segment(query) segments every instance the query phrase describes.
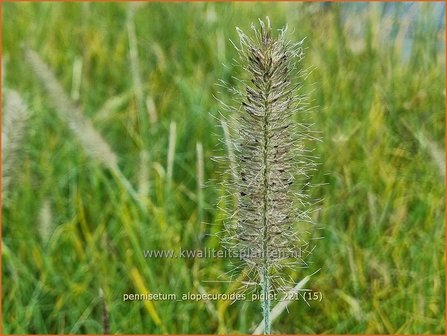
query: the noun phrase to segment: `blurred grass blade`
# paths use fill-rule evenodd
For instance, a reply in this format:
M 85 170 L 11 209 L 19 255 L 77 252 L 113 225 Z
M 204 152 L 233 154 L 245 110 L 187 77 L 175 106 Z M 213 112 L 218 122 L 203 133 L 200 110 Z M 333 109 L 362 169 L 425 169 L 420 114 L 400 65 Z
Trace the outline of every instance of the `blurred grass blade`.
M 439 173 L 442 179 L 445 180 L 446 176 L 446 171 L 445 152 L 434 142 L 430 140 L 421 132 L 419 132 L 417 136 L 418 139 L 422 146 L 428 151 L 434 162 L 438 168 Z
M 446 167 L 445 152 L 434 142 L 427 137 L 422 131 L 418 131 L 414 130 L 412 126 L 408 123 L 405 120 L 401 119 L 402 124 L 405 126 L 418 141 L 422 148 L 426 150 L 433 160 L 438 169 L 438 171 L 442 180 L 445 180 L 446 176 Z
M 103 291 L 102 288 L 99 288 L 99 298 L 101 306 L 102 318 L 103 334 L 106 335 L 110 334 L 110 322 L 109 311 L 106 304 Z
M 199 231 L 197 237 L 198 236 L 200 240 L 203 236 L 203 218 L 204 198 L 204 194 L 203 190 L 204 186 L 204 178 L 205 180 L 204 173 L 205 175 L 204 168 L 204 161 L 203 146 L 201 142 L 196 142 L 196 154 L 197 158 L 196 169 L 197 193 L 197 198 L 198 214 L 197 219 Z
M 149 152 L 147 150 L 143 150 L 141 151 L 140 152 L 139 159 L 138 184 L 138 192 L 140 196 L 141 197 L 145 197 L 149 194 L 150 188 L 150 167 L 151 163 L 150 156 Z
M 171 121 L 169 131 L 168 156 L 167 154 L 167 184 L 168 188 L 170 188 L 172 181 L 173 173 L 173 169 L 175 158 L 176 136 L 176 123 L 173 121 Z
M 133 281 L 135 288 L 141 293 L 148 293 L 149 295 L 150 291 L 145 287 L 144 281 L 142 277 L 136 268 L 132 268 L 131 271 L 131 277 Z M 146 300 L 144 300 L 144 305 L 149 314 L 156 325 L 161 326 L 162 326 L 162 322 L 160 318 L 152 301 Z
M 154 125 L 157 123 L 158 119 L 157 109 L 154 101 L 152 97 L 148 96 L 146 99 L 146 106 L 147 112 L 149 116 L 149 119 L 152 125 Z
M 50 200 L 47 197 L 43 202 L 42 206 L 39 212 L 39 232 L 41 237 L 44 244 L 45 245 L 47 245 L 52 233 L 54 225 L 53 224 L 53 218 Z
M 139 61 L 137 38 L 134 20 L 134 17 L 138 4 L 134 3 L 129 3 L 127 15 L 127 27 L 129 46 L 130 69 L 131 71 L 133 85 L 137 106 L 139 125 L 139 130 L 141 135 L 141 139 L 143 144 L 147 143 L 148 133 L 148 125 L 145 110 L 145 106 L 143 88 L 141 77 L 141 71 Z
M 80 98 L 80 93 L 82 77 L 82 69 L 83 65 L 82 58 L 78 57 L 74 61 L 73 65 L 72 86 L 71 93 L 71 97 L 75 102 L 79 100 Z

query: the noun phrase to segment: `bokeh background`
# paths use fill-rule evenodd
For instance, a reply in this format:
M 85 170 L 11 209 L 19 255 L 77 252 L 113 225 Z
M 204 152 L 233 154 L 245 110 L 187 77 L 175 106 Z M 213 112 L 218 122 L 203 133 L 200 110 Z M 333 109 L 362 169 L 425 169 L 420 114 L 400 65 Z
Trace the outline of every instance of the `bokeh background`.
M 217 278 L 229 268 L 227 259 L 144 259 L 143 249 L 221 248 L 218 238 L 204 236 L 221 230 L 226 214 L 216 204 L 223 193 L 221 166 L 209 158 L 226 152 L 218 117 L 219 107 L 213 95 L 226 95 L 215 85 L 220 78 L 232 84 L 240 71 L 231 61 L 237 54 L 228 39 L 237 40 L 235 25 L 249 32 L 251 23 L 268 15 L 275 29 L 288 24 L 290 39 L 298 41 L 305 37 L 306 56 L 301 66 L 312 69 L 302 91 L 310 95 L 311 119 L 324 141 L 314 144 L 320 164 L 312 179 L 311 198 L 323 200 L 313 216 L 324 229 L 308 269 L 295 271 L 297 281 L 321 268 L 310 280 L 308 287 L 324 294 L 323 302 L 295 302 L 273 323 L 273 331 L 283 333 L 432 333 L 445 334 L 445 3 L 163 3 L 2 3 L 2 87 L 17 91 L 28 108 L 23 141 L 15 164 L 7 202 L 2 203 L 2 333 L 215 333 L 249 333 L 260 321 L 260 306 L 255 302 L 123 302 L 122 293 L 232 293 L 244 278 L 235 279 L 233 283 L 202 281 Z M 143 207 L 136 203 L 115 173 L 83 149 L 82 132 L 72 132 L 23 53 L 33 48 L 55 74 L 70 99 L 118 157 L 119 170 L 141 196 Z

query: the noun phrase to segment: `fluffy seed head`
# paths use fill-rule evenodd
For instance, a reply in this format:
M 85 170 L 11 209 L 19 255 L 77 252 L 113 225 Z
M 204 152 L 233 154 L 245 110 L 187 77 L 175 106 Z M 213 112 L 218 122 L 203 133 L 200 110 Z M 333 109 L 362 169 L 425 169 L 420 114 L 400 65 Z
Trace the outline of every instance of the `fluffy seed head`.
M 117 157 L 103 137 L 95 128 L 89 119 L 86 118 L 82 112 L 68 96 L 48 65 L 44 62 L 36 52 L 30 49 L 25 49 L 26 60 L 47 91 L 51 102 L 59 115 L 68 125 L 70 129 L 78 139 L 86 153 L 94 159 L 100 162 L 109 169 L 113 171 L 117 170 Z
M 15 168 L 17 169 L 18 160 L 24 134 L 26 122 L 28 117 L 28 111 L 23 101 L 18 93 L 12 90 L 4 90 L 3 95 L 4 101 L 2 131 L 2 195 L 3 201 L 6 201 L 8 197 L 8 193 L 13 177 Z
M 235 131 L 232 144 L 235 155 L 236 167 L 231 169 L 234 177 L 229 188 L 233 193 L 237 193 L 237 209 L 235 214 L 226 225 L 227 234 L 223 241 L 232 249 L 237 251 L 248 266 L 256 280 L 260 279 L 259 273 L 266 271 L 271 279 L 271 284 L 278 289 L 288 289 L 285 268 L 306 267 L 302 250 L 307 244 L 304 237 L 296 228 L 296 224 L 302 222 L 313 222 L 308 215 L 310 203 L 304 193 L 300 192 L 308 177 L 308 172 L 315 167 L 306 147 L 306 142 L 310 137 L 307 125 L 294 122 L 295 115 L 304 110 L 303 96 L 297 94 L 303 72 L 297 67 L 303 56 L 302 42 L 292 44 L 286 40 L 286 29 L 281 29 L 277 37 L 273 35 L 268 17 L 266 22 L 260 21 L 260 28 L 253 27 L 254 37 L 249 37 L 242 30 L 237 29 L 240 40 L 240 47 L 236 47 L 240 56 L 239 63 L 247 77 L 240 80 L 241 89 L 231 87 L 230 90 L 235 98 L 233 104 L 223 106 L 230 111 Z

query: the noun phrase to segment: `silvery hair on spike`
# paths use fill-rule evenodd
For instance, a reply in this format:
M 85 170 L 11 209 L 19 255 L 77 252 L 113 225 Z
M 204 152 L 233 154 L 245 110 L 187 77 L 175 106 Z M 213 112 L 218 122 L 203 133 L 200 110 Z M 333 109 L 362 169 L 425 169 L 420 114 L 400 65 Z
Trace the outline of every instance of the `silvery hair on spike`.
M 226 224 L 223 234 L 223 244 L 239 254 L 243 260 L 241 267 L 248 268 L 248 273 L 252 282 L 260 285 L 263 293 L 267 294 L 273 291 L 287 291 L 295 284 L 290 272 L 307 266 L 302 250 L 307 248 L 309 236 L 305 232 L 314 224 L 309 215 L 312 203 L 304 191 L 309 186 L 309 173 L 316 168 L 308 147 L 309 140 L 313 140 L 309 126 L 302 122 L 296 122 L 305 110 L 305 96 L 299 93 L 304 71 L 298 67 L 303 57 L 302 42 L 292 43 L 286 39 L 286 28 L 281 29 L 277 35 L 272 33 L 270 22 L 267 17 L 266 22 L 259 20 L 259 28 L 252 26 L 254 33 L 251 38 L 237 27 L 240 42 L 239 46 L 235 46 L 239 54 L 239 59 L 235 62 L 241 67 L 244 78 L 238 79 L 239 87 L 232 87 L 228 84 L 223 84 L 230 92 L 233 100 L 230 104 L 222 103 L 223 109 L 228 111 L 230 116 L 228 122 L 232 131 L 231 139 L 226 139 L 229 152 L 232 178 L 227 188 L 237 200 L 237 208 Z M 270 300 L 263 300 L 264 319 L 268 319 Z M 270 333 L 270 322 L 266 321 L 265 333 Z M 226 137 L 230 137 L 226 124 L 225 120 L 223 124 Z

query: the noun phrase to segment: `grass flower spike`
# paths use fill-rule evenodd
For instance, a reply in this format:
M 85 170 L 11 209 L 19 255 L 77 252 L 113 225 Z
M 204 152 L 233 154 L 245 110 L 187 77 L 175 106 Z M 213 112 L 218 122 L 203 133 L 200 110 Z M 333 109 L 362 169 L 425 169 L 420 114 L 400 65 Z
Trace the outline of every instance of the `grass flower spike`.
M 27 107 L 18 93 L 12 90 L 4 90 L 3 95 L 4 100 L 3 113 L 2 138 L 2 198 L 3 202 L 7 201 L 11 185 L 18 162 L 22 146 L 26 123 L 29 115 Z
M 294 117 L 297 112 L 303 111 L 303 97 L 297 94 L 299 86 L 295 79 L 302 78 L 302 72 L 297 66 L 303 55 L 302 42 L 294 44 L 285 40 L 286 29 L 282 29 L 277 37 L 273 35 L 268 17 L 265 23 L 260 20 L 260 28 L 253 27 L 254 37 L 250 37 L 237 27 L 241 47 L 236 47 L 240 56 L 240 64 L 249 78 L 240 79 L 243 86 L 241 90 L 231 89 L 237 98 L 232 107 L 224 106 L 231 110 L 236 134 L 232 139 L 237 165 L 232 185 L 229 189 L 237 193 L 237 209 L 234 221 L 227 223 L 226 228 L 230 233 L 225 241 L 242 256 L 254 281 L 261 285 L 263 314 L 265 324 L 264 333 L 270 333 L 271 322 L 269 317 L 271 306 L 269 295 L 274 291 L 290 289 L 294 282 L 288 275 L 288 270 L 307 265 L 299 252 L 306 243 L 304 237 L 295 229 L 298 222 L 312 222 L 308 214 L 311 203 L 298 189 L 308 177 L 308 172 L 313 169 L 314 164 L 305 145 L 310 134 L 306 125 L 295 123 Z

